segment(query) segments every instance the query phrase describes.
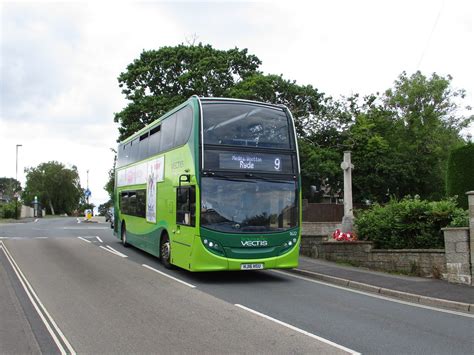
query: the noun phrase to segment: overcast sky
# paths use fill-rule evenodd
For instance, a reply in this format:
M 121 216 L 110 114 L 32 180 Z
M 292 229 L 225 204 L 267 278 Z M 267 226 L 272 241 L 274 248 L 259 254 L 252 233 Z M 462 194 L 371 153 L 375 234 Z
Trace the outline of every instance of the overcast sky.
M 117 76 L 144 50 L 177 45 L 193 38 L 219 49 L 246 48 L 264 62 L 261 68 L 265 73 L 280 74 L 301 84 L 311 84 L 323 92 L 334 97 L 356 93 L 367 94 L 388 89 L 403 70 L 410 74 L 418 70 L 429 76 L 433 71 L 443 75 L 452 74 L 454 88 L 465 88 L 469 94 L 465 103 L 473 106 L 474 68 L 473 0 L 391 1 L 319 1 L 301 2 L 293 0 L 281 2 L 142 2 L 138 3 L 102 2 L 0 2 L 0 176 L 15 177 L 15 147 L 19 143 L 18 176 L 24 186 L 25 179 L 23 169 L 53 160 L 78 167 L 82 185 L 86 187 L 86 171 L 90 170 L 89 183 L 92 193 L 91 202 L 99 205 L 109 198 L 103 188 L 107 180 L 107 172 L 114 162 L 111 148 L 115 148 L 118 131 L 112 115 L 127 105 L 118 87 Z

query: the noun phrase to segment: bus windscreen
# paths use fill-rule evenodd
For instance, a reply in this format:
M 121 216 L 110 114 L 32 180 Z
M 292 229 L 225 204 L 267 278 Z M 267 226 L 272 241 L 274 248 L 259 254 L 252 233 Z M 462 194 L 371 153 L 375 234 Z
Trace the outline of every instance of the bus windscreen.
M 233 103 L 229 102 L 221 103 L 213 102 L 203 104 L 203 128 L 204 144 L 215 145 L 247 146 L 252 147 L 287 149 L 291 149 L 290 130 L 290 123 L 288 118 L 283 109 L 273 108 L 243 103 Z

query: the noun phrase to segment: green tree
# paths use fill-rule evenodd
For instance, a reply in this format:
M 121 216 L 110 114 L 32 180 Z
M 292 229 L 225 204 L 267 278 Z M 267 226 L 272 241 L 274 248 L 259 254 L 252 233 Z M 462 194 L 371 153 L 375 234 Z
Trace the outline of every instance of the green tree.
M 127 66 L 127 70 L 119 75 L 118 81 L 124 95 L 131 102 L 120 112 L 115 114 L 115 122 L 120 124 L 119 131 L 121 140 L 132 134 L 193 95 L 206 96 L 223 96 L 227 90 L 241 80 L 255 73 L 261 62 L 257 57 L 237 48 L 225 51 L 216 49 L 209 45 L 193 45 L 189 46 L 183 44 L 173 47 L 163 47 L 157 50 L 143 51 L 138 59 Z
M 114 196 L 115 180 L 115 170 L 117 159 L 117 153 L 114 149 L 110 149 L 115 153 L 113 167 L 108 172 L 108 180 L 104 188 L 107 192 L 109 194 L 110 200 L 111 201 L 113 202 L 115 200 Z
M 80 185 L 79 175 L 76 167 L 67 168 L 61 163 L 54 161 L 43 163 L 34 168 L 29 168 L 25 169 L 26 177 L 26 185 L 23 195 L 23 199 L 27 204 L 34 200 L 34 196 L 37 196 L 40 203 L 48 209 L 51 214 L 60 213 L 66 213 L 70 214 L 78 208 L 81 198 L 83 195 L 83 190 Z
M 461 147 L 451 151 L 448 162 L 447 181 L 447 192 L 448 196 L 457 196 L 457 201 L 460 206 L 465 209 L 468 209 L 468 200 L 466 192 L 474 190 L 474 145 L 471 142 Z
M 351 109 L 354 119 L 347 132 L 347 149 L 352 150 L 355 169 L 353 176 L 354 198 L 359 201 L 367 199 L 373 201 L 386 202 L 393 196 L 400 198 L 407 195 L 419 195 L 423 198 L 433 200 L 445 197 L 445 180 L 448 155 L 451 149 L 464 144 L 459 132 L 472 122 L 472 117 L 466 117 L 459 114 L 460 102 L 464 96 L 464 91 L 451 89 L 451 77 L 442 77 L 435 74 L 428 78 L 418 72 L 409 77 L 403 72 L 395 82 L 394 88 L 387 90 L 383 95 L 372 95 L 364 99 L 361 105 Z
M 459 114 L 460 102 L 465 96 L 465 90 L 456 90 L 451 87 L 452 76 L 443 77 L 434 73 L 428 78 L 418 71 L 409 77 L 404 71 L 395 82 L 394 88 L 387 90 L 383 99 L 385 108 L 393 113 L 391 119 L 398 123 L 397 128 L 397 137 L 393 143 L 406 162 L 406 176 L 410 177 L 411 191 L 405 191 L 411 194 L 418 194 L 424 198 L 439 199 L 445 196 L 445 181 L 448 157 L 451 150 L 463 144 L 460 134 L 461 130 L 473 122 L 473 116 L 469 117 Z M 465 108 L 470 110 L 470 106 Z
M 13 178 L 2 177 L 1 179 L 0 177 L 0 196 L 5 200 L 10 201 L 14 199 L 16 194 L 19 194 L 22 190 L 21 185 L 19 181 Z

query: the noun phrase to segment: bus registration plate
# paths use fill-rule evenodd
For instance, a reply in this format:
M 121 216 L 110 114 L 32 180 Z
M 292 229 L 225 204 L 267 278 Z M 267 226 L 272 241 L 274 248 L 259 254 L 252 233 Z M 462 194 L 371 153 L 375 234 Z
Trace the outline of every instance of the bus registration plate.
M 263 269 L 264 267 L 264 265 L 262 264 L 241 264 L 241 270 L 256 270 Z

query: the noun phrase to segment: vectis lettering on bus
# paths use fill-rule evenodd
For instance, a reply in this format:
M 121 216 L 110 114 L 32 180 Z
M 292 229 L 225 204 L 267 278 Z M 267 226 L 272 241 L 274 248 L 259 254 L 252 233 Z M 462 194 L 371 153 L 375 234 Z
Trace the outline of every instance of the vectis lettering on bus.
M 263 247 L 268 246 L 268 242 L 265 240 L 242 240 L 241 242 L 242 246 L 247 247 Z

